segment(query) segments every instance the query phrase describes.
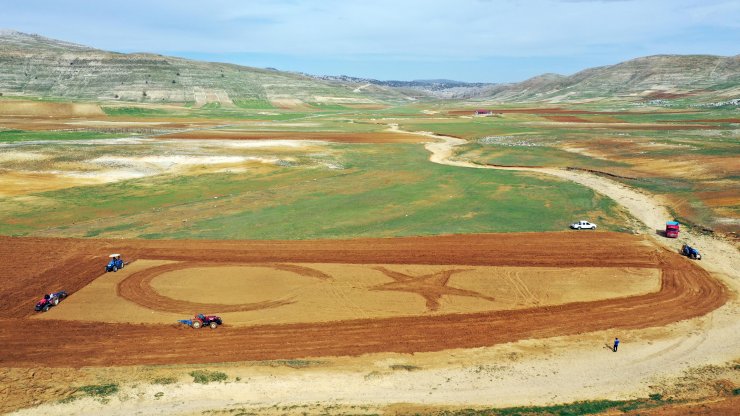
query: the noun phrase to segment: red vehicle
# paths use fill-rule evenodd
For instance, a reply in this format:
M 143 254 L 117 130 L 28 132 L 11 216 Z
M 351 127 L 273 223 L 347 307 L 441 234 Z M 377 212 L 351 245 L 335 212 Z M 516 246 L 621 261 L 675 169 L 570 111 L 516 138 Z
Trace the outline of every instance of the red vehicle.
M 204 326 L 209 326 L 213 329 L 215 329 L 222 324 L 222 320 L 219 316 L 199 314 L 188 320 L 179 320 L 178 322 L 192 327 L 196 329 L 200 328 Z
M 35 309 L 38 312 L 47 312 L 50 308 L 59 304 L 59 302 L 67 297 L 67 292 L 63 291 L 60 291 L 47 294 L 36 304 Z
M 679 234 L 680 224 L 676 221 L 670 221 L 666 223 L 665 236 L 669 238 L 677 238 Z

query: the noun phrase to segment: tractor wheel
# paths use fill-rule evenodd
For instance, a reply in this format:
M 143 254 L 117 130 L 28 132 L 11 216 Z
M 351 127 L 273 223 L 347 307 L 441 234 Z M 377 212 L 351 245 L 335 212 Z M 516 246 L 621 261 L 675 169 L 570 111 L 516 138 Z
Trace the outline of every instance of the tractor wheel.
M 44 312 L 48 312 L 48 311 L 50 307 L 48 304 L 46 305 L 42 308 L 43 313 Z
M 211 322 L 209 326 L 210 326 L 211 329 L 216 329 L 218 325 L 215 321 L 213 322 Z
M 59 304 L 59 298 L 55 298 L 52 302 L 55 306 Z
M 112 269 L 113 272 L 117 272 L 118 268 L 115 266 L 113 266 Z
M 199 321 L 195 321 L 192 323 L 192 327 L 196 329 L 199 329 L 201 327 L 202 323 Z

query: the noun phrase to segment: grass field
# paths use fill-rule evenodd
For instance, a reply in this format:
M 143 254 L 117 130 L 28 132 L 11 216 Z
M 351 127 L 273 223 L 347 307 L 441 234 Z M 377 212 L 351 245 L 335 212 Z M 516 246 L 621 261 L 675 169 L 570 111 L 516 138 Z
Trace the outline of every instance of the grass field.
M 124 134 L 118 133 L 110 133 L 91 131 L 41 131 L 9 130 L 0 130 L 0 143 L 26 142 L 31 141 L 53 141 L 76 140 L 96 139 L 115 138 L 126 136 Z
M 570 221 L 586 216 L 615 230 L 624 229 L 623 218 L 607 200 L 587 190 L 542 177 L 502 172 L 478 172 L 433 165 L 426 160 L 428 154 L 419 144 L 333 145 L 311 154 L 279 154 L 280 165 L 249 166 L 248 173 L 195 167 L 175 173 L 162 171 L 129 181 L 31 193 L 34 197 L 3 199 L 1 233 L 22 235 L 44 233 L 50 235 L 203 238 L 301 238 L 404 235 L 494 231 L 532 231 L 560 229 Z M 381 133 L 394 124 L 403 130 L 431 132 L 465 138 L 469 143 L 456 149 L 456 158 L 487 164 L 521 166 L 573 167 L 603 172 L 631 186 L 647 190 L 668 199 L 677 219 L 697 227 L 732 233 L 740 230 L 740 169 L 735 161 L 740 157 L 740 132 L 734 111 L 688 107 L 668 111 L 601 104 L 562 107 L 556 111 L 524 105 L 500 106 L 502 113 L 492 117 L 472 117 L 452 103 L 416 103 L 373 110 L 350 108 L 345 104 L 315 103 L 299 109 L 277 109 L 265 99 L 257 99 L 229 108 L 211 103 L 202 107 L 142 105 L 102 106 L 109 120 L 115 123 L 180 123 L 169 130 L 208 123 L 209 132 L 245 133 Z M 31 152 L 53 147 L 56 156 L 39 160 L 0 159 L 0 168 L 28 172 L 77 169 L 89 173 L 93 168 L 79 165 L 117 150 L 113 144 L 85 147 L 39 144 Z M 125 135 L 90 128 L 86 131 L 0 131 L 0 143 L 21 145 L 28 141 L 63 141 L 73 139 L 117 138 Z M 219 156 L 274 158 L 274 152 L 256 150 L 217 152 Z M 168 218 L 167 227 L 150 223 L 154 211 Z M 61 205 L 78 207 L 73 215 L 56 213 Z M 125 148 L 142 156 L 153 148 Z M 196 156 L 204 146 L 196 144 L 197 149 L 179 155 Z M 208 197 L 219 196 L 219 204 L 212 204 Z
M 270 165 L 239 173 L 211 173 L 176 176 L 162 175 L 95 186 L 77 187 L 2 200 L 2 234 L 113 237 L 239 239 L 292 239 L 421 235 L 506 231 L 543 231 L 564 229 L 573 219 L 590 218 L 606 229 L 620 230 L 623 218 L 611 201 L 581 186 L 527 174 L 460 169 L 427 162 L 428 154 L 420 145 L 354 145 L 334 144 L 322 153 L 297 156 L 291 166 Z

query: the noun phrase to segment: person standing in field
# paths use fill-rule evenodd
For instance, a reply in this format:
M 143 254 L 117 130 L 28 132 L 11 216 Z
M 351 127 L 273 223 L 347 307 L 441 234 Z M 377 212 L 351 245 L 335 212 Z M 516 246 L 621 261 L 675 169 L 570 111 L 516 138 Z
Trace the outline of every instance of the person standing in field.
M 617 352 L 619 344 L 620 343 L 619 338 L 615 338 L 613 346 L 613 352 Z

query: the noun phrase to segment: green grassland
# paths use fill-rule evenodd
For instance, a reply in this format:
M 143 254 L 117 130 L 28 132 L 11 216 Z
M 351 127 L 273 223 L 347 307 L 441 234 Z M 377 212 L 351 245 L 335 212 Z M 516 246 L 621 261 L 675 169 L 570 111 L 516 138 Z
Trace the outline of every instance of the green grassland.
M 0 201 L 0 233 L 16 235 L 48 235 L 113 237 L 239 239 L 287 239 L 379 237 L 460 233 L 564 230 L 573 219 L 590 218 L 606 229 L 620 230 L 624 218 L 612 201 L 578 185 L 527 174 L 456 168 L 428 163 L 428 154 L 420 145 L 336 145 L 334 150 L 343 169 L 331 169 L 303 164 L 289 167 L 276 167 L 268 172 L 231 174 L 223 173 L 173 177 L 164 175 L 104 185 L 79 187 L 37 194 L 30 198 L 6 198 Z
M 0 234 L 92 237 L 305 239 L 316 238 L 375 237 L 456 233 L 562 230 L 573 220 L 587 218 L 610 230 L 624 230 L 624 216 L 610 200 L 580 186 L 533 174 L 457 168 L 432 164 L 421 144 L 332 144 L 326 154 L 295 154 L 292 162 L 243 172 L 153 176 L 105 185 L 87 186 L 37 193 L 30 196 L 0 198 Z M 230 109 L 214 105 L 198 108 L 136 105 L 104 108 L 112 119 L 180 118 L 184 120 L 223 119 L 222 130 L 367 133 L 385 131 L 392 123 L 408 131 L 427 131 L 465 138 L 468 143 L 456 149 L 456 158 L 484 164 L 583 168 L 618 175 L 623 183 L 680 201 L 673 209 L 677 218 L 687 223 L 714 227 L 717 217 L 740 218 L 740 205 L 711 206 L 703 195 L 740 188 L 740 171 L 730 163 L 740 156 L 738 124 L 716 122 L 710 130 L 700 126 L 686 130 L 655 130 L 650 125 L 700 119 L 726 119 L 737 117 L 732 111 L 686 108 L 680 113 L 636 113 L 608 115 L 621 122 L 590 129 L 582 123 L 555 123 L 537 114 L 506 113 L 499 117 L 463 117 L 447 114 L 447 110 L 460 108 L 459 104 L 414 103 L 373 110 L 326 107 L 291 110 L 267 108 L 267 101 L 257 99 Z M 0 168 L 42 170 L 56 163 L 79 162 L 116 150 L 94 145 L 82 150 L 64 145 L 64 139 L 114 138 L 121 135 L 91 131 L 75 132 L 39 132 L 0 130 L 0 142 L 55 140 L 55 159 L 0 163 Z M 728 164 L 702 177 L 647 170 L 642 165 L 651 161 L 681 161 L 687 158 Z M 584 109 L 607 111 L 625 110 L 591 103 Z M 577 115 L 581 118 L 599 119 L 599 115 Z M 162 150 L 142 149 L 156 155 Z
M 105 139 L 122 137 L 127 135 L 119 133 L 114 133 L 90 131 L 37 131 L 15 130 L 0 130 L 0 143 L 26 142 L 31 141 L 53 141 L 76 140 Z

